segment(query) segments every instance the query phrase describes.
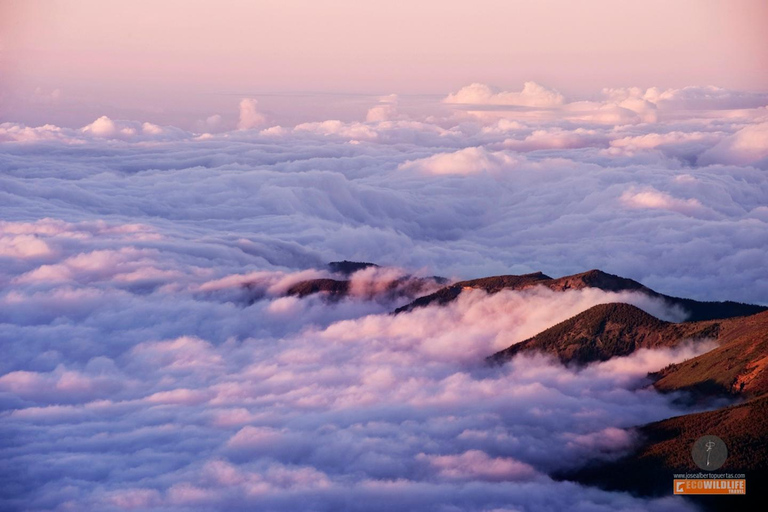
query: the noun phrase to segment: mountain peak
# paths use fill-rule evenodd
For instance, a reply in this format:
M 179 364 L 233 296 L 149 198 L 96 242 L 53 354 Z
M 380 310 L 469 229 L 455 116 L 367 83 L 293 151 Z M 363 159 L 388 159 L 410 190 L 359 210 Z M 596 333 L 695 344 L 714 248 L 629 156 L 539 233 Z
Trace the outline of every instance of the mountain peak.
M 587 287 L 599 288 L 605 291 L 616 291 L 639 290 L 656 294 L 638 282 L 631 279 L 621 277 L 617 275 L 610 274 L 598 269 L 593 269 L 585 272 L 552 280 L 548 285 L 552 289 L 560 291 L 568 289 L 581 289 Z
M 380 265 L 368 262 L 359 262 L 344 260 L 338 261 L 329 262 L 327 266 L 331 272 L 341 274 L 348 276 L 360 270 L 371 267 L 377 267 Z
M 610 303 L 597 305 L 546 330 L 533 337 L 513 345 L 489 357 L 488 362 L 496 364 L 502 364 L 521 352 L 541 352 L 555 356 L 563 363 L 585 364 L 596 361 L 604 361 L 616 356 L 625 356 L 640 348 L 649 348 L 676 344 L 682 339 L 680 335 L 674 335 L 671 331 L 677 329 L 676 325 L 660 320 L 637 307 L 630 304 L 618 303 Z M 693 337 L 700 337 L 694 328 Z

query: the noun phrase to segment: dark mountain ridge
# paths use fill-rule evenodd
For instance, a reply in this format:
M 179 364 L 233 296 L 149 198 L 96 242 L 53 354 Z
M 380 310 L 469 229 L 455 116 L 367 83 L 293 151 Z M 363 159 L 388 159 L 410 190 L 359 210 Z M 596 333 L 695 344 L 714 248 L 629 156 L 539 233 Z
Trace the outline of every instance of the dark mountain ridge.
M 328 263 L 327 267 L 329 271 L 348 277 L 352 274 L 360 270 L 371 267 L 379 268 L 379 265 L 368 262 L 357 262 L 344 260 L 342 261 L 335 261 Z
M 419 298 L 407 305 L 396 309 L 393 314 L 397 314 L 433 304 L 444 305 L 449 303 L 456 299 L 465 288 L 482 289 L 491 294 L 496 293 L 504 289 L 521 290 L 552 279 L 539 271 L 531 274 L 521 275 L 503 275 L 458 282 L 442 288 L 431 294 Z
M 634 430 L 641 441 L 633 452 L 614 461 L 590 463 L 576 470 L 553 475 L 556 480 L 570 480 L 585 485 L 596 486 L 606 490 L 628 492 L 637 496 L 671 496 L 674 475 L 682 473 L 702 473 L 691 458 L 691 449 L 696 440 L 705 435 L 716 435 L 725 442 L 729 455 L 723 465 L 716 473 L 746 474 L 748 493 L 744 496 L 691 496 L 686 498 L 708 511 L 720 511 L 747 510 L 748 499 L 753 502 L 768 478 L 768 395 L 747 402 L 711 411 L 684 415 L 645 425 Z
M 555 291 L 577 290 L 593 288 L 611 292 L 632 291 L 642 293 L 650 297 L 661 299 L 670 305 L 680 307 L 688 316 L 687 321 L 701 321 L 749 315 L 768 310 L 765 306 L 746 304 L 730 301 L 705 302 L 665 295 L 657 292 L 636 281 L 594 269 L 586 272 L 558 278 L 552 278 L 540 272 L 522 275 L 506 275 L 463 281 L 447 286 L 431 294 L 421 297 L 406 305 L 395 310 L 394 315 L 430 305 L 444 305 L 456 299 L 464 289 L 482 289 L 491 295 L 505 289 L 514 290 L 522 290 L 537 286 L 543 286 Z
M 364 262 L 345 261 L 330 262 L 327 267 L 336 276 L 329 278 L 318 278 L 301 281 L 292 285 L 284 292 L 286 296 L 296 296 L 301 298 L 315 294 L 321 294 L 330 301 L 338 301 L 354 293 L 351 277 L 357 272 L 369 268 L 381 268 L 376 264 Z M 375 289 L 362 294 L 363 298 L 369 299 L 380 298 L 388 300 L 403 299 L 410 299 L 446 283 L 445 279 L 437 276 L 427 277 L 418 277 L 407 275 L 387 282 L 383 287 L 374 287 Z

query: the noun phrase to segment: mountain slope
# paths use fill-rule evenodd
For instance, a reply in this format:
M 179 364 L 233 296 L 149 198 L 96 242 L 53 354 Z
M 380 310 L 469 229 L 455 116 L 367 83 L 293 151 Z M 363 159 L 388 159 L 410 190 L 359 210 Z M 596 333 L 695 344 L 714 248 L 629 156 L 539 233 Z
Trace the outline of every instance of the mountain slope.
M 395 310 L 394 314 L 410 311 L 417 308 L 424 307 L 433 304 L 442 305 L 453 302 L 464 289 L 481 289 L 490 294 L 497 293 L 503 289 L 520 290 L 549 281 L 551 278 L 540 272 L 529 274 L 495 276 L 460 282 L 442 288 L 436 292 L 417 299 L 407 305 Z
M 730 301 L 720 302 L 704 302 L 664 295 L 644 286 L 636 281 L 596 270 L 591 270 L 586 272 L 558 278 L 552 278 L 540 272 L 518 276 L 512 275 L 490 277 L 459 282 L 441 289 L 434 293 L 419 298 L 407 305 L 395 310 L 396 314 L 431 305 L 443 305 L 455 300 L 464 289 L 481 289 L 490 294 L 497 293 L 503 289 L 521 290 L 535 286 L 543 286 L 554 291 L 579 290 L 587 288 L 595 288 L 611 292 L 632 291 L 642 293 L 652 297 L 662 299 L 670 305 L 682 308 L 688 315 L 688 321 L 700 321 L 735 317 L 754 314 L 768 309 L 763 306 L 744 304 Z
M 668 367 L 652 375 L 656 379 L 654 386 L 661 391 L 685 390 L 707 395 L 716 394 L 740 394 L 746 397 L 760 396 L 768 392 L 768 311 L 747 317 L 721 321 L 718 334 L 719 347 L 697 357 Z
M 354 262 L 346 260 L 328 263 L 328 269 L 334 274 L 327 278 L 318 278 L 301 281 L 292 285 L 283 293 L 287 296 L 296 296 L 301 298 L 315 294 L 321 294 L 326 300 L 337 301 L 352 295 L 369 300 L 378 298 L 386 300 L 406 299 L 410 300 L 425 292 L 434 290 L 445 283 L 445 279 L 437 276 L 427 277 L 418 277 L 407 275 L 395 278 L 372 278 L 368 283 L 364 278 L 354 283 L 354 273 L 369 268 L 381 268 L 376 264 L 364 262 Z
M 662 321 L 632 305 L 619 303 L 610 303 L 595 306 L 532 337 L 509 347 L 490 356 L 486 361 L 496 364 L 502 364 L 521 352 L 540 352 L 554 356 L 564 363 L 584 364 L 596 361 L 604 361 L 616 356 L 625 356 L 640 348 L 653 348 L 674 345 L 688 339 L 700 339 L 717 337 L 718 323 L 704 322 L 676 324 Z
M 705 435 L 716 435 L 724 441 L 728 450 L 728 457 L 717 473 L 745 473 L 747 480 L 747 495 L 756 495 L 768 476 L 768 410 L 768 395 L 741 404 L 716 410 L 676 417 L 643 426 L 635 430 L 642 442 L 634 452 L 615 461 L 590 464 L 580 469 L 556 475 L 556 479 L 569 480 L 610 490 L 628 491 L 635 495 L 652 496 L 662 496 L 671 494 L 673 476 L 678 473 L 700 473 L 691 456 L 691 448 L 698 438 Z M 741 510 L 745 505 L 745 497 L 736 496 L 720 499 L 705 496 L 695 499 L 706 510 Z
M 303 297 L 316 293 L 325 292 L 331 298 L 338 299 L 348 294 L 350 286 L 350 282 L 345 280 L 338 280 L 326 278 L 308 280 L 299 282 L 291 286 L 286 290 L 285 295 Z
M 747 495 L 754 494 L 768 479 L 768 358 L 768 311 L 751 316 L 716 322 L 719 347 L 697 357 L 668 367 L 650 376 L 655 379 L 654 387 L 663 392 L 682 391 L 691 393 L 698 398 L 709 398 L 727 395 L 748 401 L 716 410 L 680 416 L 642 426 L 636 429 L 640 442 L 633 452 L 615 461 L 594 463 L 557 477 L 610 490 L 628 491 L 634 494 L 663 496 L 669 493 L 674 473 L 700 472 L 691 459 L 691 446 L 702 435 L 717 435 L 727 444 L 728 458 L 718 473 L 745 473 L 748 481 Z M 710 497 L 690 498 L 707 510 L 735 510 L 745 505 L 741 496 L 718 500 Z

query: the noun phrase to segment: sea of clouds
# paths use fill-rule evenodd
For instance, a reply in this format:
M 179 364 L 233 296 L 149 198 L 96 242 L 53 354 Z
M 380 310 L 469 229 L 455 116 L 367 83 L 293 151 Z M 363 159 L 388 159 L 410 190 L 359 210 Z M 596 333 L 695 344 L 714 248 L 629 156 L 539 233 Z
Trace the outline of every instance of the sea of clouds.
M 599 458 L 620 456 L 636 442 L 631 427 L 687 412 L 647 387 L 646 373 L 712 348 L 705 343 L 634 355 L 576 370 L 539 357 L 518 358 L 502 368 L 486 368 L 483 358 L 599 303 L 630 302 L 661 318 L 681 321 L 680 314 L 642 296 L 595 291 L 464 292 L 455 303 L 394 316 L 388 312 L 415 297 L 414 289 L 393 297 L 387 285 L 408 274 L 456 279 L 541 270 L 554 277 L 596 268 L 638 280 L 662 293 L 701 299 L 768 303 L 768 96 L 706 87 L 671 90 L 611 89 L 588 101 L 570 101 L 556 91 L 529 82 L 517 93 L 474 84 L 452 93 L 429 115 L 414 116 L 393 96 L 383 97 L 361 122 L 329 121 L 272 127 L 254 99 L 242 100 L 237 130 L 207 130 L 202 120 L 196 131 L 103 117 L 82 129 L 0 123 L 0 438 L 0 492 L 4 510 L 433 510 L 437 511 L 568 510 L 685 510 L 689 505 L 676 499 L 646 500 L 553 480 L 547 475 Z M 330 276 L 324 264 L 339 259 L 373 261 L 386 267 L 356 273 L 350 297 L 332 303 L 319 296 L 285 297 L 286 289 L 302 279 Z

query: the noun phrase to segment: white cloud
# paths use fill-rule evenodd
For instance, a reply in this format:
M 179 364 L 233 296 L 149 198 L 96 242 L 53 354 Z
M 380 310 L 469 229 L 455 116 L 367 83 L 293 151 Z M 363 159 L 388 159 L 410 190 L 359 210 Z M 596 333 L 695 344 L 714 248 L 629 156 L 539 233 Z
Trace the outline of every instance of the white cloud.
M 499 91 L 485 84 L 475 83 L 464 87 L 457 92 L 448 95 L 443 101 L 447 103 L 474 105 L 505 105 L 535 107 L 554 107 L 562 105 L 565 101 L 563 96 L 556 91 L 544 87 L 534 82 L 525 82 L 521 92 Z
M 425 510 L 438 510 L 464 495 L 471 510 L 485 510 L 503 501 L 532 511 L 555 499 L 559 508 L 588 503 L 609 503 L 613 509 L 666 505 L 551 481 L 545 473 L 575 465 L 591 457 L 614 457 L 630 447 L 634 439 L 624 428 L 680 412 L 668 398 L 640 387 L 645 373 L 712 347 L 693 344 L 676 350 L 647 351 L 574 371 L 539 357 L 518 358 L 502 368 L 483 368 L 477 358 L 491 349 L 486 340 L 496 336 L 497 346 L 532 332 L 594 302 L 618 299 L 616 295 L 594 290 L 558 294 L 547 289 L 492 295 L 472 291 L 447 308 L 428 308 L 408 314 L 366 316 L 321 328 L 308 324 L 294 334 L 279 339 L 249 338 L 217 344 L 195 337 L 142 342 L 111 360 L 102 356 L 87 363 L 81 371 L 58 366 L 53 372 L 13 371 L 0 376 L 0 391 L 30 402 L 15 405 L 4 423 L 15 435 L 34 424 L 36 444 L 22 444 L 8 464 L 24 462 L 28 480 L 61 483 L 65 477 L 78 492 L 66 502 L 84 509 L 108 506 L 208 509 L 228 503 L 244 507 L 273 502 L 276 509 L 292 509 L 308 499 L 329 510 L 350 496 L 386 495 L 389 507 L 400 498 Z M 25 495 L 27 502 L 64 500 L 48 484 Z M 258 311 L 231 308 L 222 312 L 230 322 Z M 80 465 L 67 465 L 54 459 L 65 448 Z M 484 486 L 479 494 L 466 497 L 465 486 Z M 87 476 L 109 472 L 97 485 Z M 368 499 L 352 510 L 367 509 Z M 680 503 L 672 503 L 669 510 L 679 510 Z
M 651 133 L 640 135 L 628 136 L 612 140 L 609 144 L 613 147 L 624 148 L 628 150 L 634 150 L 651 149 L 663 146 L 671 146 L 680 145 L 693 142 L 700 143 L 714 144 L 719 140 L 720 135 L 716 133 L 698 132 L 690 132 L 673 131 L 665 133 Z
M 218 114 L 212 115 L 207 117 L 207 118 L 196 121 L 193 127 L 196 132 L 204 133 L 217 132 L 222 129 L 222 116 Z
M 621 201 L 626 205 L 632 208 L 668 210 L 686 214 L 694 214 L 703 210 L 701 203 L 696 199 L 680 199 L 654 189 L 651 188 L 642 190 L 630 190 L 621 195 Z
M 258 109 L 258 102 L 256 99 L 248 98 L 241 99 L 239 106 L 239 119 L 237 127 L 240 130 L 247 130 L 262 127 L 266 122 L 266 118 Z M 217 121 L 214 117 L 213 122 Z M 212 120 L 208 117 L 208 121 Z
M 469 175 L 484 172 L 499 172 L 513 168 L 520 161 L 514 156 L 504 152 L 491 152 L 481 147 L 470 147 L 455 152 L 437 154 L 421 159 L 407 161 L 399 166 L 399 170 L 414 170 L 435 175 Z
M 117 131 L 117 127 L 114 121 L 112 121 L 108 116 L 102 116 L 90 124 L 83 127 L 82 130 L 84 133 L 102 137 L 109 137 L 114 135 Z M 126 133 L 126 135 L 130 135 L 130 133 Z
M 494 122 L 501 118 L 521 119 L 536 123 L 545 123 L 567 120 L 574 122 L 623 126 L 631 124 L 655 123 L 666 118 L 673 119 L 679 115 L 705 118 L 742 117 L 765 117 L 762 111 L 768 102 L 768 95 L 760 93 L 747 93 L 710 86 L 706 87 L 694 86 L 677 89 L 605 88 L 602 92 L 603 98 L 599 100 L 577 100 L 568 102 L 561 94 L 532 82 L 526 82 L 522 92 L 499 91 L 488 85 L 474 83 L 448 95 L 443 101 L 457 109 L 463 109 L 474 118 L 487 122 Z
M 344 123 L 338 120 L 329 120 L 327 121 L 319 122 L 303 123 L 296 126 L 294 130 L 298 132 L 306 132 L 323 136 L 339 136 L 355 140 L 374 140 L 378 138 L 378 133 L 370 127 L 361 123 Z
M 398 99 L 397 95 L 393 94 L 380 98 L 379 104 L 369 109 L 366 115 L 366 122 L 372 122 L 389 121 L 394 120 L 400 117 L 398 110 Z
M 532 479 L 538 475 L 535 469 L 529 465 L 508 457 L 499 457 L 495 458 L 489 457 L 486 453 L 479 450 L 470 450 L 458 455 L 433 455 L 419 454 L 416 460 L 425 460 L 437 471 L 439 476 L 451 480 L 510 481 L 523 481 Z
M 747 126 L 723 140 L 702 154 L 699 159 L 699 163 L 703 165 L 716 164 L 746 165 L 755 164 L 762 168 L 768 169 L 768 123 L 762 123 Z
M 23 258 L 36 258 L 49 256 L 53 253 L 50 247 L 44 240 L 32 235 L 22 235 L 0 236 L 0 257 Z

